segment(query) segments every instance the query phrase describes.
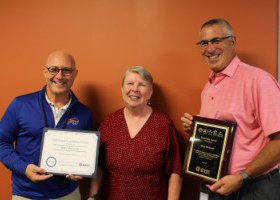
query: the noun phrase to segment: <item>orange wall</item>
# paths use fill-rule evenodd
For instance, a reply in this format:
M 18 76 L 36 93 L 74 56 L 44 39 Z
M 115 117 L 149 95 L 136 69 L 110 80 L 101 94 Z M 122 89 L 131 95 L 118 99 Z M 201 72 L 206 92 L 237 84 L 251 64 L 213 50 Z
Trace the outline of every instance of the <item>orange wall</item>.
M 0 119 L 9 104 L 15 96 L 39 90 L 44 84 L 42 69 L 45 63 L 46 56 L 54 50 L 66 50 L 72 53 L 76 59 L 79 73 L 73 89 L 80 100 L 92 109 L 96 125 L 107 114 L 123 106 L 120 91 L 121 78 L 128 66 L 143 65 L 152 73 L 156 84 L 156 89 L 152 103 L 156 107 L 170 116 L 181 133 L 180 118 L 185 111 L 195 114 L 199 111 L 200 101 L 200 92 L 207 79 L 209 71 L 206 65 L 200 56 L 199 49 L 195 44 L 198 40 L 198 31 L 202 23 L 211 18 L 225 18 L 233 25 L 237 38 L 237 51 L 241 59 L 248 63 L 262 68 L 277 76 L 277 38 L 278 0 L 237 0 L 233 1 L 219 0 L 213 1 L 199 0 L 79 0 L 59 0 L 39 1 L 35 0 L 15 1 L 0 0 Z M 10 172 L 0 163 L 0 185 L 1 191 L 0 195 L 3 200 L 11 198 Z M 198 189 L 197 183 L 185 178 L 182 197 L 190 199 L 197 199 Z M 83 180 L 82 185 L 84 195 L 87 191 L 88 182 Z

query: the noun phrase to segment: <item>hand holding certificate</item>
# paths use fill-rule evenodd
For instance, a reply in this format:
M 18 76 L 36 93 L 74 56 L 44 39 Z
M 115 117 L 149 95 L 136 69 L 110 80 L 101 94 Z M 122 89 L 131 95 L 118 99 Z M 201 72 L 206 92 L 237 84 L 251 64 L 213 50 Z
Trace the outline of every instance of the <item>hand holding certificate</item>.
M 40 158 L 39 163 L 39 167 L 44 169 L 49 173 L 53 174 L 60 175 L 72 174 L 76 176 L 88 177 L 92 177 L 96 176 L 97 170 L 98 159 L 100 139 L 100 132 L 63 129 L 59 129 L 45 128 L 43 132 L 43 137 L 42 141 Z

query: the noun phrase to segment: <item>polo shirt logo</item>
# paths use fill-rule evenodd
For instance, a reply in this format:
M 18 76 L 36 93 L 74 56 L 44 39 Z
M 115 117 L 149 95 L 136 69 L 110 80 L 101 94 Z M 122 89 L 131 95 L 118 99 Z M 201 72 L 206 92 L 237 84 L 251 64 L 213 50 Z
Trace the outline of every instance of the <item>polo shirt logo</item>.
M 67 125 L 71 124 L 74 125 L 78 125 L 79 123 L 79 122 L 78 118 L 74 117 L 70 119 L 69 119 L 67 123 Z

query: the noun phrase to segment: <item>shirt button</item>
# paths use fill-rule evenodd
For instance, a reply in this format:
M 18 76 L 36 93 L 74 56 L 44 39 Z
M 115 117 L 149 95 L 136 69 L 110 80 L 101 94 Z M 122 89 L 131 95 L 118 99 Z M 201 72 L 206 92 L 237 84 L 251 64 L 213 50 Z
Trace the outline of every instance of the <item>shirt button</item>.
M 214 87 L 217 88 L 219 86 L 215 85 Z

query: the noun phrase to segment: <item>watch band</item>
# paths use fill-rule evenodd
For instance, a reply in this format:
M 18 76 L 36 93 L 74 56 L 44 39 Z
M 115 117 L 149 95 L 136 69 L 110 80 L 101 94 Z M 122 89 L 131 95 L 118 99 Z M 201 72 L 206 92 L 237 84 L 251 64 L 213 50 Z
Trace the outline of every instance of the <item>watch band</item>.
M 244 183 L 248 182 L 251 178 L 250 175 L 249 177 L 245 170 L 243 170 L 240 172 L 240 176 L 241 175 L 243 179 L 243 183 Z

